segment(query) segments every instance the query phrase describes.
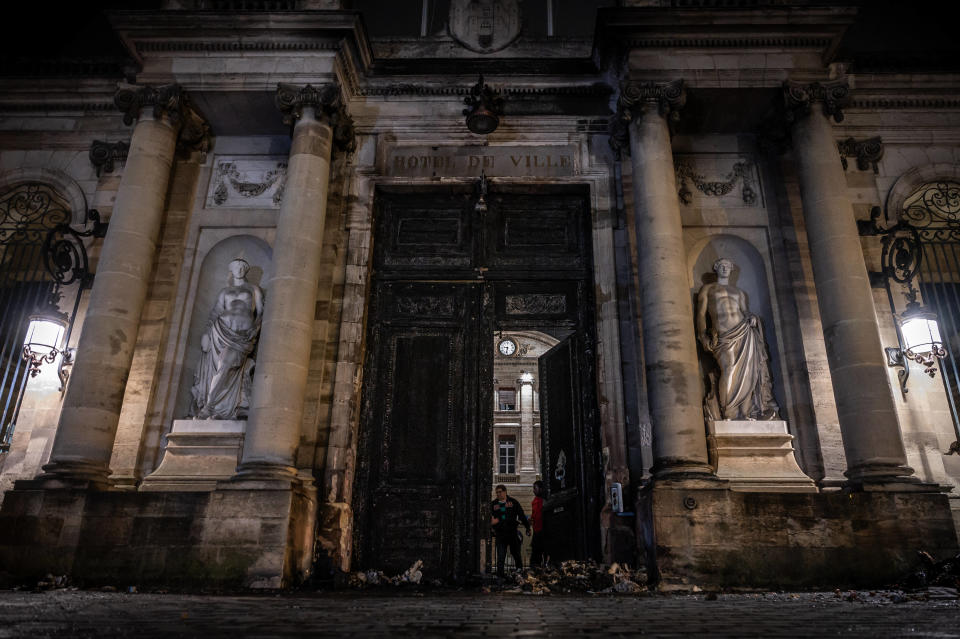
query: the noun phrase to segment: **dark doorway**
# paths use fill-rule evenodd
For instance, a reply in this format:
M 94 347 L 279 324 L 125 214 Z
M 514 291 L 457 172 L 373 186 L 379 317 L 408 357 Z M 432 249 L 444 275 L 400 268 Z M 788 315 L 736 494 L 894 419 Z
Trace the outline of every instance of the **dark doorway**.
M 564 339 L 566 358 L 550 371 L 550 423 L 558 426 L 543 438 L 552 446 L 561 439 L 570 449 L 571 478 L 578 490 L 551 489 L 551 497 L 566 499 L 570 515 L 556 532 L 569 540 L 561 551 L 567 557 L 595 557 L 599 551 L 600 472 L 593 349 L 594 334 L 590 212 L 585 187 L 491 188 L 486 212 L 477 210 L 474 189 L 378 189 L 375 208 L 374 265 L 369 312 L 355 495 L 354 551 L 356 567 L 398 572 L 423 559 L 426 576 L 459 580 L 481 568 L 481 545 L 489 536 L 494 386 L 492 372 L 494 334 L 506 330 L 538 330 Z

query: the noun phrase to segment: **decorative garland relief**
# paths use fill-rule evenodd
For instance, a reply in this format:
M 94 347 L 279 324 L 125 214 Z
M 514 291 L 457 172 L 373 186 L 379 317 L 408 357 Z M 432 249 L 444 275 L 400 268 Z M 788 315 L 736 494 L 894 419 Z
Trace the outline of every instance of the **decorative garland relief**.
M 679 183 L 678 195 L 684 204 L 689 205 L 693 199 L 693 193 L 688 187 L 688 179 L 699 192 L 708 197 L 723 197 L 732 192 L 737 183 L 741 184 L 741 198 L 744 205 L 754 207 L 757 203 L 757 192 L 754 187 L 754 172 L 753 163 L 747 160 L 741 160 L 736 162 L 728 174 L 720 180 L 709 180 L 695 170 L 692 161 L 685 159 L 675 159 L 676 176 Z
M 279 208 L 282 200 L 285 185 L 287 169 L 287 159 L 283 157 L 229 157 L 216 157 L 206 203 L 207 208 Z

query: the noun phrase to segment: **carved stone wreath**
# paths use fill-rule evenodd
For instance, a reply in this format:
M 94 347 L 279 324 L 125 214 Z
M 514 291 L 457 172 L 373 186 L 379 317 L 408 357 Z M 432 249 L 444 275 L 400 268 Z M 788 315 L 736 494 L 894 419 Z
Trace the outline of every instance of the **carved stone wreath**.
M 268 168 L 259 163 L 248 168 L 237 161 L 222 161 L 216 166 L 214 182 L 212 189 L 212 203 L 217 206 L 222 206 L 227 203 L 232 194 L 246 200 L 254 200 L 275 188 L 272 198 L 265 202 L 266 206 L 279 206 L 283 197 L 287 167 L 286 162 L 278 161 Z M 259 203 L 251 201 L 247 206 L 255 206 Z
M 676 175 L 680 186 L 678 194 L 682 202 L 686 205 L 690 204 L 692 200 L 692 193 L 687 186 L 687 180 L 692 181 L 698 191 L 707 196 L 721 197 L 730 193 L 739 181 L 742 185 L 741 196 L 744 203 L 749 206 L 755 205 L 757 200 L 757 194 L 753 187 L 752 168 L 752 163 L 748 161 L 741 161 L 736 163 L 729 174 L 723 180 L 715 181 L 707 180 L 704 176 L 696 172 L 687 160 L 675 160 Z

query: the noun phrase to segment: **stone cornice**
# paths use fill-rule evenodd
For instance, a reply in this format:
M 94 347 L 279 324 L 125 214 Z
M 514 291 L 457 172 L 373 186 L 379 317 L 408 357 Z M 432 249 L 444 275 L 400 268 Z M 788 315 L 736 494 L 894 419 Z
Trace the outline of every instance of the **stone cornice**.
M 838 123 L 843 120 L 843 109 L 850 101 L 850 87 L 846 80 L 836 80 L 821 82 L 805 83 L 789 80 L 783 82 L 783 92 L 786 109 L 785 115 L 788 124 L 807 116 L 811 113 L 812 105 L 817 102 L 821 103 L 824 115 L 831 117 Z
M 292 41 L 282 42 L 225 40 L 211 41 L 171 40 L 169 41 L 145 41 L 137 43 L 137 51 L 144 52 L 222 52 L 273 51 L 335 51 L 340 49 L 343 44 L 339 41 Z
M 93 78 L 106 77 L 114 79 L 125 76 L 128 72 L 132 61 L 124 58 L 98 58 L 83 57 L 67 59 L 13 58 L 0 60 L 0 74 L 6 77 L 14 77 L 23 78 L 30 77 L 47 79 L 51 77 L 76 78 L 81 77 Z
M 9 113 L 42 112 L 74 112 L 78 113 L 99 112 L 113 112 L 116 107 L 114 103 L 109 101 L 94 102 L 90 101 L 50 101 L 39 99 L 16 101 L 8 101 L 0 98 L 0 112 Z
M 275 103 L 283 118 L 284 123 L 291 126 L 302 117 L 305 108 L 313 108 L 316 118 L 327 122 L 331 127 L 335 144 L 343 150 L 351 150 L 355 145 L 352 120 L 344 108 L 339 87 L 334 84 L 296 86 L 282 83 L 277 86 Z
M 896 95 L 886 96 L 854 93 L 846 107 L 847 110 L 862 109 L 960 109 L 960 95 L 904 95 L 900 92 Z
M 374 57 L 358 14 L 344 11 L 321 11 L 246 12 L 240 13 L 208 11 L 133 11 L 125 10 L 108 12 L 108 17 L 130 54 L 142 65 L 144 54 L 157 54 L 189 52 L 300 51 L 335 51 L 347 46 L 353 49 L 355 61 L 366 71 Z
M 741 49 L 756 48 L 775 49 L 788 48 L 825 49 L 833 44 L 833 38 L 810 36 L 812 37 L 784 36 L 776 37 L 763 36 L 753 37 L 744 36 L 738 37 L 712 37 L 708 36 L 696 37 L 649 37 L 627 38 L 621 41 L 622 45 L 628 48 L 646 49 L 651 48 L 669 48 L 673 49 L 682 48 L 690 49 L 701 48 L 732 48 Z
M 366 97 L 393 96 L 405 95 L 418 96 L 465 96 L 470 93 L 471 85 L 460 85 L 440 84 L 434 85 L 414 83 L 398 83 L 394 84 L 366 85 L 357 87 L 355 95 Z M 544 97 L 562 96 L 603 97 L 609 96 L 612 91 L 608 86 L 601 84 L 592 84 L 588 86 L 503 86 L 500 90 L 503 95 L 519 98 L 529 96 L 533 99 Z
M 729 48 L 746 49 L 756 48 L 763 49 L 804 48 L 819 52 L 825 61 L 829 61 L 846 29 L 854 20 L 857 10 L 853 7 L 804 5 L 800 3 L 746 3 L 740 8 L 724 2 L 711 6 L 707 3 L 698 2 L 694 10 L 682 7 L 663 6 L 627 7 L 600 9 L 597 17 L 596 44 L 598 51 L 660 48 L 707 49 Z

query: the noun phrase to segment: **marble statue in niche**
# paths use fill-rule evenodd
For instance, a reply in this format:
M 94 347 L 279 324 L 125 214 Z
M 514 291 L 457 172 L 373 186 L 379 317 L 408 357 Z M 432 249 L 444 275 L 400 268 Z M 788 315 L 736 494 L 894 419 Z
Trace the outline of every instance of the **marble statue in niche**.
M 250 265 L 243 259 L 235 259 L 229 263 L 230 283 L 219 291 L 205 331 L 201 339 L 201 354 L 191 390 L 193 399 L 191 412 L 194 419 L 236 420 L 247 418 L 254 365 L 254 354 L 261 326 L 264 295 L 260 287 L 245 280 Z
M 769 360 L 761 319 L 749 311 L 745 292 L 729 283 L 730 274 L 736 266 L 732 259 L 722 258 L 715 262 L 713 268 L 718 278 L 717 282 L 706 283 L 698 293 L 696 324 L 698 338 L 704 349 L 712 355 L 719 367 L 719 377 L 714 372 L 710 374 L 711 386 L 704 401 L 705 417 L 709 420 L 778 420 L 779 407 L 773 395 Z

